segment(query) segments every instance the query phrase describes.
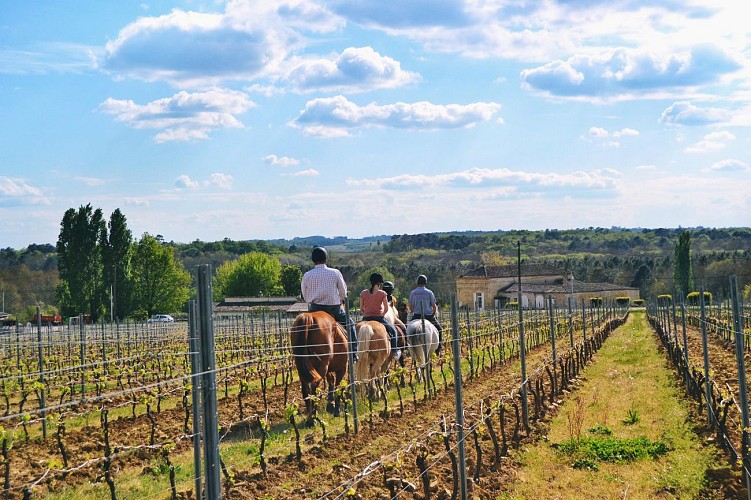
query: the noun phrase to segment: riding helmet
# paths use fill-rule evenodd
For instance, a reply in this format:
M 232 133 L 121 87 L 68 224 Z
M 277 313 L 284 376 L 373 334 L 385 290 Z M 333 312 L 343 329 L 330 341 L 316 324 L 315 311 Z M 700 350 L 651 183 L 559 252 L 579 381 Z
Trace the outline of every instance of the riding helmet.
M 385 281 L 383 284 L 382 289 L 389 295 L 393 294 L 394 288 L 394 283 L 390 281 Z
M 417 284 L 420 285 L 426 285 L 427 283 L 427 277 L 424 275 L 419 275 L 417 278 Z
M 328 255 L 326 249 L 323 247 L 314 247 L 312 251 L 311 257 L 313 262 L 317 264 L 322 263 L 326 263 Z

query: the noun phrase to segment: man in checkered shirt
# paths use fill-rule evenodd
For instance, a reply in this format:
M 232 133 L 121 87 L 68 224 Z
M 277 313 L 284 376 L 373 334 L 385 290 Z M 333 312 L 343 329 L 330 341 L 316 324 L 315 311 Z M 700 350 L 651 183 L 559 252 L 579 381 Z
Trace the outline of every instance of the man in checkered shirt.
M 357 340 L 353 323 L 347 324 L 347 317 L 343 307 L 347 297 L 347 286 L 339 269 L 331 268 L 326 265 L 327 259 L 327 251 L 322 247 L 315 247 L 312 252 L 312 259 L 315 267 L 303 275 L 301 289 L 303 298 L 308 304 L 308 311 L 324 311 L 328 313 L 349 332 L 349 350 L 357 359 Z

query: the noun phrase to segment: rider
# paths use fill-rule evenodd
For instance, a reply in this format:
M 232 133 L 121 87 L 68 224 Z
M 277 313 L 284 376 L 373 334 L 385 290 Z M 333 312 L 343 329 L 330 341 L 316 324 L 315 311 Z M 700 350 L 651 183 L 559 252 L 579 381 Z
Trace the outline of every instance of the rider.
M 437 355 L 442 349 L 442 328 L 435 316 L 438 310 L 434 293 L 430 289 L 426 288 L 427 282 L 427 278 L 424 274 L 417 277 L 417 287 L 410 292 L 409 299 L 409 305 L 412 312 L 412 320 L 423 318 L 431 322 L 437 328 L 439 339 L 438 347 L 435 351 Z
M 394 306 L 395 310 L 395 318 L 394 325 L 397 329 L 401 329 L 406 338 L 406 325 L 403 323 L 396 310 L 396 302 L 393 296 L 393 292 L 395 287 L 394 283 L 390 281 L 384 281 L 382 288 L 387 294 L 387 301 L 389 305 Z
M 384 316 L 388 310 L 387 293 L 381 289 L 384 282 L 383 277 L 380 273 L 372 273 L 369 278 L 371 285 L 370 289 L 364 289 L 360 295 L 360 308 L 363 314 L 363 321 L 377 321 L 383 324 L 388 332 L 394 357 L 397 361 L 401 356 L 401 351 L 398 347 L 397 342 L 397 333 L 394 327 Z
M 305 273 L 302 278 L 301 289 L 303 298 L 308 304 L 308 311 L 324 311 L 331 315 L 338 323 L 342 325 L 349 334 L 349 344 L 355 359 L 357 359 L 357 338 L 355 333 L 354 326 L 351 322 L 347 326 L 347 317 L 343 306 L 347 296 L 347 287 L 342 275 L 338 269 L 327 267 L 328 254 L 324 247 L 315 247 L 312 251 L 311 257 L 314 264 L 314 268 Z

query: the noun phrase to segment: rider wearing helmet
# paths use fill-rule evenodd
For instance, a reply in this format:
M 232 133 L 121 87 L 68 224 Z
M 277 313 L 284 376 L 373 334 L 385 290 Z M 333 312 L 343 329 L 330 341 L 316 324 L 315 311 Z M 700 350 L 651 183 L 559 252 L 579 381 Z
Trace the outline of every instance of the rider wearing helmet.
M 388 333 L 394 358 L 397 360 L 401 357 L 401 351 L 398 347 L 397 342 L 397 333 L 394 326 L 385 318 L 385 314 L 388 312 L 390 305 L 387 294 L 382 288 L 384 282 L 383 277 L 380 273 L 372 273 L 369 278 L 371 285 L 369 289 L 362 290 L 360 297 L 360 308 L 363 314 L 363 321 L 377 321 L 384 325 Z
M 311 258 L 315 266 L 303 275 L 302 279 L 301 288 L 303 298 L 308 304 L 308 311 L 325 311 L 335 318 L 338 323 L 345 327 L 345 330 L 349 332 L 349 342 L 350 350 L 356 357 L 357 349 L 357 339 L 352 322 L 347 326 L 347 317 L 343 307 L 347 297 L 347 287 L 340 270 L 327 266 L 328 254 L 324 247 L 315 247 L 312 251 Z
M 442 350 L 442 328 L 436 318 L 438 310 L 434 293 L 430 289 L 426 288 L 427 282 L 427 277 L 421 274 L 417 278 L 417 287 L 410 292 L 409 299 L 409 306 L 412 313 L 412 320 L 423 318 L 429 321 L 435 326 L 438 331 L 439 339 L 439 345 L 435 352 L 438 353 Z
M 387 294 L 387 299 L 389 303 L 390 304 L 391 304 L 393 299 L 394 283 L 390 281 L 384 281 L 382 288 Z

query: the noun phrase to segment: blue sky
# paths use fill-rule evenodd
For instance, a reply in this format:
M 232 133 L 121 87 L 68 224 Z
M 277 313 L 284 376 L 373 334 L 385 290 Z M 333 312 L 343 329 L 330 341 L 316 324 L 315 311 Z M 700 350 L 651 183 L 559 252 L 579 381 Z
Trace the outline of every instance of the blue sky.
M 89 203 L 107 216 L 120 207 L 136 237 L 146 232 L 179 242 L 287 238 L 312 235 L 357 237 L 438 231 L 602 227 L 750 226 L 751 222 L 751 33 L 745 0 L 620 0 L 414 0 L 402 2 L 367 0 L 276 0 L 103 2 L 99 0 L 40 0 L 0 2 L 0 247 L 22 248 L 32 243 L 56 243 L 63 212 Z

